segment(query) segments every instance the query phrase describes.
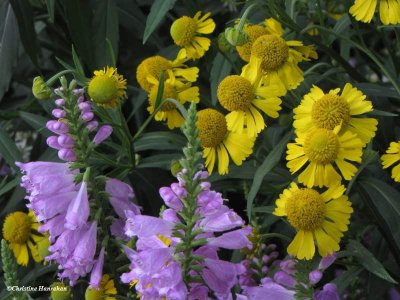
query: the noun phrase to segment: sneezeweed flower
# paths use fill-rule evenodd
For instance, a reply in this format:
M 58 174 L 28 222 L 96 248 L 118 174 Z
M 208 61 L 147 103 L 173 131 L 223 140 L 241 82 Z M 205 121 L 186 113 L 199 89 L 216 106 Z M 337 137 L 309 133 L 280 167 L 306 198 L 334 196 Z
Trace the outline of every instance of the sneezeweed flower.
M 319 57 L 312 46 L 304 46 L 302 42 L 294 40 L 288 41 L 282 38 L 283 31 L 281 26 L 274 25 L 269 27 L 270 34 L 262 35 L 256 39 L 252 45 L 249 65 L 253 68 L 260 68 L 265 78 L 265 83 L 268 85 L 279 85 L 282 89 L 291 90 L 296 88 L 303 80 L 303 73 L 298 64 L 303 61 L 308 61 L 312 58 L 315 59 Z
M 295 139 L 295 143 L 289 143 L 286 158 L 288 162 L 287 166 L 292 174 L 297 172 L 304 166 L 306 166 L 299 176 L 298 181 L 308 187 L 319 186 L 331 186 L 341 181 L 342 177 L 334 168 L 334 164 L 336 165 L 345 180 L 350 180 L 356 172 L 358 168 L 352 162 L 361 162 L 363 143 L 355 134 L 347 130 L 339 134 L 340 126 L 336 126 L 334 130 L 330 130 L 322 128 L 318 128 L 307 134 L 301 134 Z
M 47 100 L 51 98 L 53 94 L 52 90 L 50 88 L 46 83 L 41 76 L 38 76 L 34 78 L 32 89 L 32 92 L 36 99 L 41 100 Z
M 97 300 L 101 299 L 110 300 L 114 300 L 118 299 L 114 296 L 118 293 L 114 285 L 114 280 L 109 278 L 111 277 L 107 274 L 103 274 L 101 281 L 98 288 L 93 287 L 89 286 L 86 290 L 85 295 L 85 300 Z
M 27 213 L 18 211 L 9 214 L 4 220 L 2 232 L 4 238 L 8 243 L 11 250 L 16 258 L 18 264 L 25 266 L 29 263 L 29 255 L 28 248 L 30 251 L 33 259 L 37 262 L 41 262 L 44 258 L 39 251 L 40 244 L 42 243 L 46 244 L 47 237 L 42 235 L 38 231 L 39 224 L 36 220 L 32 210 Z
M 375 132 L 377 128 L 377 120 L 373 118 L 366 118 L 360 116 L 373 110 L 371 101 L 365 100 L 366 96 L 360 91 L 352 86 L 351 84 L 347 83 L 340 94 L 340 89 L 331 90 L 325 94 L 319 87 L 315 86 L 310 90 L 310 93 L 306 94 L 298 107 L 294 109 L 294 121 L 293 125 L 298 133 L 309 133 L 317 128 L 323 128 L 333 130 L 336 126 L 341 125 L 341 132 L 348 130 L 349 131 L 356 134 L 360 138 L 364 145 L 368 143 L 375 136 Z
M 304 259 L 309 260 L 313 258 L 317 244 L 319 254 L 324 257 L 339 250 L 339 243 L 343 233 L 348 230 L 348 226 L 351 214 L 353 211 L 351 204 L 347 196 L 343 194 L 345 190 L 344 186 L 339 185 L 331 186 L 325 191 L 321 193 L 314 189 L 306 188 L 299 188 L 296 183 L 292 183 L 288 189 L 285 189 L 276 202 L 276 207 L 273 214 L 281 217 L 285 216 L 290 224 L 296 229 L 297 233 L 295 237 L 288 247 L 287 252 L 299 259 Z
M 281 108 L 281 99 L 278 97 L 285 95 L 285 90 L 279 89 L 279 86 L 264 86 L 258 69 L 244 68 L 242 75 L 231 75 L 224 78 L 218 86 L 217 96 L 220 104 L 231 113 L 226 114 L 227 127 L 230 131 L 241 134 L 246 130 L 248 137 L 255 137 L 266 127 L 262 114 L 258 111 L 260 110 L 272 118 L 276 118 L 279 116 L 278 112 Z
M 190 83 L 184 84 L 176 79 L 171 73 L 170 78 L 165 81 L 164 84 L 163 94 L 161 98 L 161 101 L 169 98 L 174 99 L 182 104 L 187 102 L 191 102 L 198 103 L 200 99 L 199 96 L 199 88 L 196 86 L 191 86 Z M 160 121 L 166 121 L 169 129 L 171 129 L 179 127 L 183 124 L 184 120 L 178 109 L 175 104 L 168 102 L 162 105 L 161 109 L 157 112 L 155 116 L 155 120 Z M 154 78 L 148 78 L 148 80 L 154 84 L 149 94 L 149 107 L 146 109 L 151 113 L 153 113 L 155 104 L 157 97 L 159 85 L 159 81 Z
M 240 46 L 236 46 L 236 49 L 238 53 L 242 60 L 248 62 L 250 61 L 251 49 L 254 42 L 257 38 L 263 35 L 269 34 L 270 33 L 266 27 L 262 25 L 254 24 L 246 24 L 243 30 L 245 34 L 246 33 L 248 37 L 248 42 Z
M 205 159 L 205 166 L 211 174 L 218 158 L 218 173 L 222 175 L 227 174 L 229 170 L 229 164 L 230 158 L 237 165 L 241 165 L 244 160 L 252 153 L 255 140 L 255 137 L 249 137 L 245 131 L 242 133 L 235 133 L 228 130 L 227 122 L 223 114 L 214 109 L 203 109 L 198 112 L 198 121 L 197 125 L 199 130 L 199 136 L 203 150 L 203 156 Z
M 139 84 L 146 92 L 150 92 L 154 85 L 153 81 L 147 79 L 150 78 L 154 78 L 159 82 L 159 76 L 163 71 L 167 80 L 169 77 L 169 70 L 173 74 L 175 78 L 183 83 L 191 82 L 195 82 L 197 80 L 199 69 L 196 67 L 189 67 L 184 64 L 188 59 L 184 57 L 185 55 L 185 51 L 180 51 L 177 56 L 175 60 L 172 61 L 158 55 L 147 58 L 141 62 L 137 68 L 136 73 L 136 77 Z
M 400 0 L 379 0 L 379 11 L 381 22 L 386 25 L 393 24 L 400 24 Z M 354 5 L 350 7 L 349 13 L 354 16 L 356 20 L 367 23 L 370 23 L 374 15 L 378 1 L 376 0 L 355 0 Z
M 55 282 L 51 284 L 51 299 L 54 300 L 71 300 L 73 299 L 70 287 L 61 282 Z
M 386 152 L 386 154 L 382 155 L 381 160 L 382 160 L 383 168 L 385 169 L 391 166 L 400 160 L 400 141 L 398 142 L 391 142 L 389 147 Z M 400 182 L 400 164 L 397 164 L 392 170 L 392 177 L 396 182 Z
M 173 40 L 176 45 L 186 50 L 184 52 L 186 58 L 193 59 L 198 59 L 202 57 L 209 48 L 211 43 L 210 39 L 200 35 L 205 34 L 211 34 L 215 28 L 215 24 L 213 20 L 209 17 L 211 13 L 206 13 L 201 18 L 201 12 L 197 12 L 194 17 L 183 16 L 178 19 L 174 21 L 170 29 L 170 33 Z
M 116 69 L 112 67 L 107 67 L 102 70 L 98 70 L 94 71 L 94 75 L 88 84 L 88 93 L 92 101 L 93 101 L 98 105 L 106 107 L 114 107 L 126 97 L 126 89 L 127 83 L 123 76 L 118 74 Z

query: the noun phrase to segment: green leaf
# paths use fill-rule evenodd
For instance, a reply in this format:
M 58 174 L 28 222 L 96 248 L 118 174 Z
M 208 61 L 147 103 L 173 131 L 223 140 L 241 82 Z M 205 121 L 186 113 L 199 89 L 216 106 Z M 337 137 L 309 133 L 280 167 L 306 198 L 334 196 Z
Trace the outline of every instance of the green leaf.
M 20 117 L 33 128 L 35 129 L 41 134 L 46 137 L 48 137 L 53 134 L 46 128 L 46 124 L 48 120 L 48 119 L 42 116 L 26 112 L 20 111 L 22 112 L 19 112 Z
M 363 201 L 366 205 L 370 213 L 381 229 L 382 233 L 394 254 L 394 257 L 398 259 L 400 256 L 400 202 L 399 203 L 400 196 L 400 192 L 381 180 L 371 177 L 366 177 L 358 179 L 357 183 L 357 189 Z
M 332 31 L 339 35 L 343 34 L 348 31 L 351 24 L 351 19 L 350 21 L 349 15 L 345 14 L 339 21 L 337 21 Z M 328 46 L 330 45 L 334 42 L 337 37 L 333 35 L 329 36 L 327 47 Z
M 141 160 L 139 160 L 139 165 L 138 163 L 137 168 L 160 168 L 168 170 L 171 166 L 171 162 L 172 160 L 176 160 L 182 157 L 182 153 L 175 153 L 173 154 L 165 154 L 153 155 L 145 158 Z
M 165 132 L 162 131 L 158 132 L 152 132 L 143 134 L 135 143 L 134 146 L 136 151 L 153 150 L 180 150 L 184 147 L 186 143 L 186 139 L 182 135 L 171 132 Z
M 161 102 L 164 99 L 162 99 L 164 92 L 164 72 L 161 72 L 160 75 L 159 79 L 159 83 L 158 88 L 154 105 L 154 110 L 156 110 L 159 106 Z
M 275 208 L 275 206 L 262 206 L 260 207 L 255 207 L 253 210 L 253 212 L 258 213 L 263 213 L 272 214 Z
M 0 191 L 0 197 L 6 193 L 11 190 L 19 184 L 20 180 L 20 179 L 18 176 L 13 179 L 5 184 L 1 186 Z
M 143 44 L 145 44 L 148 39 L 160 23 L 160 22 L 164 20 L 167 13 L 174 5 L 176 1 L 177 0 L 155 0 L 151 8 L 149 16 L 148 16 L 146 21 L 146 25 L 143 36 Z
M 46 0 L 46 4 L 49 16 L 50 22 L 53 23 L 54 23 L 55 9 L 55 4 L 56 0 Z
M 382 97 L 395 98 L 400 99 L 400 96 L 392 86 L 384 86 L 379 84 L 365 83 L 357 83 L 353 85 L 365 93 L 368 97 L 374 96 L 375 97 Z
M 372 116 L 377 116 L 392 117 L 396 117 L 400 115 L 393 113 L 379 110 L 375 109 L 367 115 Z
M 13 73 L 13 68 L 16 62 L 18 55 L 19 38 L 18 37 L 18 27 L 16 18 L 12 9 L 11 5 L 6 5 L 2 7 L 7 10 L 5 18 L 2 25 L 3 27 L 2 33 L 0 30 L 0 92 L 0 102 L 5 93 L 8 89 L 10 84 Z
M 231 73 L 232 67 L 229 61 L 220 53 L 218 53 L 215 57 L 212 63 L 210 78 L 212 104 L 214 107 L 217 103 L 217 92 L 218 86 L 223 79 Z
M 358 266 L 359 267 L 352 267 L 346 271 L 344 272 L 332 281 L 332 283 L 336 284 L 339 294 L 343 293 L 346 289 L 358 276 L 363 270 L 363 268 Z
M 267 156 L 262 164 L 258 168 L 255 174 L 253 182 L 251 188 L 247 197 L 247 215 L 250 220 L 252 216 L 252 208 L 254 200 L 256 196 L 264 178 L 279 162 L 282 155 L 283 154 L 287 144 L 292 138 L 293 131 L 291 131 L 286 134 Z
M 113 53 L 118 53 L 119 32 L 118 19 L 118 10 L 114 0 L 97 0 L 95 3 L 93 22 L 92 28 L 95 30 L 93 36 L 94 41 L 93 43 L 96 47 L 94 52 L 96 60 L 96 64 L 97 68 L 102 68 L 105 66 L 115 66 L 113 63 L 113 59 L 110 54 L 109 47 L 107 40 L 111 43 Z
M 369 250 L 365 248 L 362 244 L 355 240 L 350 240 L 347 246 L 347 250 L 349 251 L 351 255 L 356 257 L 359 262 L 365 269 L 379 277 L 391 283 L 397 283 L 390 275 L 383 266 L 374 256 Z
M 18 169 L 15 165 L 15 161 L 20 161 L 22 160 L 22 156 L 14 141 L 10 138 L 7 132 L 1 127 L 0 128 L 0 152 L 6 161 L 8 165 L 9 165 L 16 170 Z
M 21 40 L 25 50 L 28 55 L 37 69 L 40 69 L 38 61 L 39 51 L 40 51 L 36 33 L 35 30 L 33 17 L 32 8 L 29 1 L 9 0 L 12 7 L 18 22 L 18 28 Z

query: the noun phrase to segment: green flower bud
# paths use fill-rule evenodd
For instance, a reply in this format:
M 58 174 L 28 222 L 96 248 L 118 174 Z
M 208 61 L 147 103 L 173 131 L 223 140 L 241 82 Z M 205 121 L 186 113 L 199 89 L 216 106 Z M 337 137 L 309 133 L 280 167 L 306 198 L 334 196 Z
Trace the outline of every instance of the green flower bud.
M 171 165 L 171 172 L 174 177 L 176 177 L 178 172 L 180 172 L 182 170 L 182 166 L 178 160 L 172 160 Z
M 218 36 L 218 46 L 220 50 L 224 53 L 225 53 L 229 52 L 232 48 L 231 44 L 230 44 L 226 38 L 224 33 L 220 33 Z
M 72 298 L 71 288 L 68 286 L 67 286 L 61 282 L 54 282 L 51 286 L 52 290 L 51 291 L 51 299 L 54 300 L 71 300 Z
M 246 44 L 249 40 L 249 36 L 242 30 L 240 30 L 236 27 L 230 27 L 225 29 L 225 37 L 228 42 L 233 46 L 240 46 Z
M 47 100 L 51 98 L 53 94 L 52 91 L 48 85 L 46 84 L 41 76 L 36 76 L 33 81 L 32 92 L 36 99 L 37 98 L 39 100 Z

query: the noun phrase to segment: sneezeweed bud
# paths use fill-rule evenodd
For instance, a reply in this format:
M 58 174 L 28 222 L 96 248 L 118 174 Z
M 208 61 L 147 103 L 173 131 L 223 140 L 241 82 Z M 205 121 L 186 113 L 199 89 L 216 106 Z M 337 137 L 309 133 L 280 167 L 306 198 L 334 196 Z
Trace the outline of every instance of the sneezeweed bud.
M 178 160 L 172 160 L 171 165 L 171 174 L 175 177 L 176 177 L 178 173 L 182 170 L 182 166 Z
M 54 300 L 70 300 L 72 299 L 72 295 L 70 287 L 61 282 L 54 282 L 51 286 L 51 299 Z
M 244 31 L 239 29 L 235 26 L 236 27 L 229 27 L 225 29 L 225 33 L 224 34 L 227 41 L 227 42 L 233 46 L 239 46 L 243 45 L 249 41 L 249 37 Z
M 34 78 L 32 88 L 32 92 L 36 99 L 41 100 L 49 100 L 52 96 L 53 94 L 49 86 L 48 87 L 41 76 L 38 76 Z
M 224 33 L 220 33 L 218 36 L 218 47 L 222 53 L 228 53 L 232 48 L 231 44 L 230 44 L 226 38 L 226 37 Z
M 41 240 L 41 241 L 37 243 L 37 248 L 39 256 L 41 260 L 42 260 L 46 259 L 44 258 L 50 255 L 50 253 L 48 249 L 50 245 L 50 241 L 49 241 L 48 237 L 46 237 Z

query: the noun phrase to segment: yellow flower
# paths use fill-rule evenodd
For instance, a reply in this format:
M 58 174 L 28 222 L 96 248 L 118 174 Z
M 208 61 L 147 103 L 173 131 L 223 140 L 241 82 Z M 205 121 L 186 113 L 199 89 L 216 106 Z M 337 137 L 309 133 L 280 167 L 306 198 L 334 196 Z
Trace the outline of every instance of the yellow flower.
M 189 83 L 185 84 L 175 79 L 175 78 L 171 70 L 169 73 L 169 78 L 164 83 L 164 87 L 163 94 L 161 100 L 167 99 L 169 98 L 174 99 L 183 104 L 187 102 L 199 103 L 199 88 L 196 86 L 192 87 Z M 160 121 L 167 121 L 168 128 L 171 129 L 179 127 L 183 124 L 184 120 L 177 108 L 173 103 L 167 102 L 162 107 L 155 115 L 155 120 Z M 149 82 L 153 84 L 153 86 L 149 94 L 149 107 L 146 109 L 151 113 L 153 113 L 155 107 L 154 107 L 158 92 L 159 82 L 156 78 L 152 77 L 148 77 Z
M 300 135 L 296 138 L 295 143 L 289 143 L 286 158 L 288 161 L 287 166 L 292 174 L 300 170 L 303 166 L 307 164 L 307 166 L 298 177 L 298 181 L 308 187 L 319 186 L 331 186 L 341 181 L 341 177 L 333 166 L 334 162 L 345 180 L 350 180 L 358 169 L 348 161 L 361 162 L 363 142 L 353 133 L 348 131 L 338 134 L 341 126 L 337 126 L 333 131 L 322 128 L 318 128 L 307 134 Z
M 252 25 L 249 24 L 244 27 L 243 31 L 248 35 L 249 39 L 249 41 L 243 45 L 239 46 L 236 46 L 236 49 L 239 55 L 244 61 L 248 62 L 250 61 L 251 49 L 254 42 L 260 36 L 268 34 L 270 32 L 264 26 L 256 24 Z
M 183 83 L 190 82 L 194 82 L 197 80 L 199 69 L 196 67 L 188 67 L 183 63 L 188 60 L 183 56 L 185 55 L 184 51 L 180 51 L 174 61 L 168 60 L 161 56 L 153 56 L 146 59 L 141 62 L 137 68 L 136 73 L 136 77 L 139 84 L 144 91 L 150 92 L 153 85 L 148 79 L 149 77 L 153 77 L 159 80 L 160 73 L 164 71 L 171 70 L 175 77 Z M 164 75 L 168 77 L 167 71 Z
M 211 13 L 207 13 L 201 17 L 201 12 L 197 12 L 194 17 L 183 16 L 180 18 L 174 21 L 170 29 L 170 34 L 173 39 L 175 44 L 184 49 L 184 54 L 186 58 L 193 59 L 197 59 L 202 57 L 209 48 L 211 43 L 210 39 L 199 35 L 202 34 L 211 34 L 215 28 L 215 24 L 213 20 L 209 17 Z
M 66 286 L 64 283 L 60 282 L 54 282 L 51 286 L 52 290 L 51 291 L 51 299 L 54 300 L 72 300 L 72 295 L 70 286 Z
M 379 8 L 380 18 L 383 24 L 387 25 L 392 24 L 400 24 L 400 0 L 379 0 L 380 6 Z M 351 6 L 349 12 L 359 21 L 367 23 L 370 23 L 372 19 L 377 6 L 378 0 L 356 0 L 353 6 Z
M 112 67 L 107 67 L 102 70 L 98 70 L 94 71 L 94 75 L 90 81 L 88 85 L 88 93 L 92 101 L 101 106 L 108 107 L 115 107 L 117 103 L 123 100 L 126 96 L 126 89 L 127 83 L 123 76 L 118 74 L 116 69 Z
M 207 168 L 210 175 L 218 158 L 218 173 L 222 175 L 229 173 L 229 159 L 231 158 L 236 165 L 241 165 L 244 160 L 251 154 L 254 145 L 255 137 L 248 137 L 247 133 L 234 133 L 228 130 L 226 120 L 223 114 L 214 109 L 203 109 L 198 112 L 198 122 L 199 136 L 203 149 L 203 158 L 205 158 L 205 165 Z
M 304 46 L 301 41 L 285 41 L 281 36 L 283 33 L 283 29 L 277 21 L 273 20 L 266 20 L 270 23 L 267 28 L 271 32 L 257 38 L 252 45 L 251 50 L 251 54 L 249 64 L 244 68 L 260 68 L 265 78 L 265 85 L 279 85 L 282 89 L 289 90 L 295 89 L 303 80 L 303 71 L 297 66 L 300 62 L 318 58 L 313 46 Z
M 279 86 L 268 86 L 264 85 L 259 74 L 259 69 L 244 68 L 241 75 L 230 75 L 223 79 L 219 85 L 217 93 L 218 99 L 221 105 L 230 112 L 226 117 L 228 130 L 241 134 L 246 130 L 248 137 L 256 137 L 266 126 L 263 117 L 259 111 L 260 110 L 272 118 L 276 118 L 279 116 L 278 111 L 282 108 L 280 107 L 281 101 L 280 96 L 284 95 L 285 90 L 279 89 Z
M 116 300 L 117 298 L 113 296 L 116 295 L 117 291 L 114 285 L 114 280 L 110 279 L 110 276 L 107 274 L 102 275 L 102 279 L 100 284 L 99 289 L 91 288 L 90 286 L 86 289 L 85 296 L 85 300 Z
M 339 96 L 340 89 L 331 90 L 326 95 L 319 87 L 315 86 L 311 89 L 309 94 L 306 94 L 298 107 L 294 109 L 294 121 L 293 125 L 296 129 L 298 133 L 308 133 L 312 131 L 316 128 L 323 128 L 333 130 L 336 126 L 341 125 L 341 131 L 349 130 L 351 132 L 356 134 L 362 141 L 365 146 L 375 135 L 377 128 L 377 120 L 373 118 L 360 118 L 359 116 L 373 110 L 371 101 L 365 100 L 366 96 L 361 93 L 358 89 L 354 88 L 351 84 L 347 83 Z
M 382 155 L 381 159 L 382 159 L 383 168 L 385 169 L 389 167 L 400 160 L 400 141 L 398 142 L 391 142 L 389 147 L 386 152 L 387 154 Z M 399 164 L 392 169 L 392 177 L 396 182 L 400 182 L 400 164 Z
M 28 213 L 18 211 L 10 214 L 6 217 L 3 226 L 3 238 L 7 241 L 15 256 L 18 264 L 25 266 L 28 264 L 29 260 L 28 247 L 30 250 L 34 261 L 38 262 L 42 261 L 47 253 L 41 249 L 44 245 L 48 245 L 48 237 L 42 235 L 38 233 L 39 224 L 36 220 L 32 211 Z
M 273 214 L 277 216 L 286 216 L 290 225 L 296 229 L 297 233 L 293 240 L 288 247 L 287 252 L 291 255 L 295 256 L 299 259 L 312 259 L 315 252 L 315 241 L 317 245 L 319 254 L 324 257 L 340 249 L 339 244 L 341 238 L 344 232 L 348 230 L 349 219 L 353 210 L 347 196 L 343 194 L 346 188 L 342 185 L 336 185 L 329 188 L 322 193 L 310 188 L 300 188 L 293 182 L 288 189 L 285 189 L 276 202 L 276 207 Z

